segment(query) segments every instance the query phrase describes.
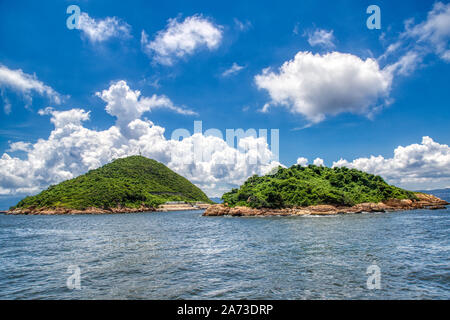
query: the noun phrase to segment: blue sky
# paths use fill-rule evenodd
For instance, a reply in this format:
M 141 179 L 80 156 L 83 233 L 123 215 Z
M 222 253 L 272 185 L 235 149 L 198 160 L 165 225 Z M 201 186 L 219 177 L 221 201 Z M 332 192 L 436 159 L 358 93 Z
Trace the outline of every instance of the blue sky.
M 137 118 L 151 120 L 154 125 L 165 129 L 164 138 L 169 141 L 175 128 L 184 128 L 192 132 L 194 121 L 202 120 L 203 129 L 216 128 L 225 133 L 226 129 L 279 129 L 279 163 L 288 167 L 303 157 L 311 162 L 318 157 L 328 166 L 341 159 L 346 159 L 344 164 L 380 174 L 390 182 L 409 188 L 450 187 L 448 131 L 450 93 L 448 77 L 450 69 L 449 32 L 450 6 L 448 2 L 410 1 L 238 1 L 234 3 L 213 1 L 131 1 L 1 1 L 0 6 L 0 87 L 0 154 L 4 154 L 0 178 L 0 195 L 4 199 L 35 193 L 50 184 L 80 174 L 117 156 L 132 153 L 136 149 L 119 149 L 117 141 L 131 141 L 129 136 L 111 143 L 121 151 L 101 153 L 97 162 L 87 155 L 95 145 L 84 148 L 73 143 L 68 147 L 64 138 L 46 144 L 45 150 L 36 145 L 39 139 L 48 140 L 59 112 L 79 108 L 90 114 L 74 124 L 78 133 L 66 133 L 73 140 L 76 134 L 106 131 L 115 126 L 124 131 L 118 123 L 119 117 L 127 117 L 126 106 L 117 111 L 105 112 L 108 102 L 112 109 L 118 103 L 100 94 L 121 81 L 126 82 L 126 90 L 139 90 L 142 97 L 167 98 L 170 102 L 151 102 Z M 269 160 L 259 166 L 245 167 L 239 176 L 230 172 L 241 170 L 232 167 L 189 170 L 164 155 L 164 146 L 153 143 L 141 147 L 145 155 L 156 158 L 191 179 L 197 172 L 198 180 L 193 180 L 211 195 L 218 195 L 254 173 L 261 174 L 276 162 Z M 83 29 L 68 29 L 66 8 L 74 3 L 90 18 Z M 366 9 L 373 3 L 381 8 L 381 29 L 368 30 Z M 109 17 L 114 22 L 103 30 L 98 25 Z M 170 33 L 176 43 L 172 50 L 165 41 Z M 11 148 L 11 144 L 21 141 L 28 146 Z M 285 63 L 290 63 L 285 71 L 278 69 Z M 360 72 L 361 80 L 354 80 L 355 72 Z M 71 152 L 72 158 L 68 160 L 63 152 Z M 370 160 L 372 155 L 383 157 Z M 142 32 L 148 37 L 143 41 Z

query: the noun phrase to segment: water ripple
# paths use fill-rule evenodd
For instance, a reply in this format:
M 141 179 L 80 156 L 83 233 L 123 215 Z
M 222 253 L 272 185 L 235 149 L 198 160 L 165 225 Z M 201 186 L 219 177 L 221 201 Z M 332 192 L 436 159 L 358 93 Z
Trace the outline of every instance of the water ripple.
M 5 299 L 431 299 L 450 299 L 450 222 L 447 210 L 426 211 L 418 210 L 399 213 L 386 213 L 320 217 L 274 217 L 256 218 L 202 217 L 200 211 L 87 216 L 0 216 L 0 298 Z M 381 268 L 382 286 L 380 290 L 367 290 L 367 267 L 374 263 Z M 81 271 L 81 290 L 71 290 L 66 287 L 67 268 L 72 265 L 79 266 Z

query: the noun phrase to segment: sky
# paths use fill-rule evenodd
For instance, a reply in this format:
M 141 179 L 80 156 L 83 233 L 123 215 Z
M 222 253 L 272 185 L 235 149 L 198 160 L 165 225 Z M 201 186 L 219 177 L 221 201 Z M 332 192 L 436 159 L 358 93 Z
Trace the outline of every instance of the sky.
M 212 197 L 219 197 L 254 174 L 264 175 L 279 166 L 306 165 L 345 166 L 380 175 L 389 183 L 413 190 L 450 187 L 449 109 L 450 93 L 450 5 L 448 1 L 238 1 L 234 2 L 202 1 L 72 1 L 0 1 L 0 208 L 7 207 L 26 195 L 35 194 L 51 185 L 77 176 L 121 157 L 140 154 L 160 161 L 190 180 Z M 378 6 L 379 16 L 372 16 L 378 11 L 366 11 L 370 5 Z M 79 17 L 75 19 L 76 11 L 68 10 L 71 5 L 79 6 Z

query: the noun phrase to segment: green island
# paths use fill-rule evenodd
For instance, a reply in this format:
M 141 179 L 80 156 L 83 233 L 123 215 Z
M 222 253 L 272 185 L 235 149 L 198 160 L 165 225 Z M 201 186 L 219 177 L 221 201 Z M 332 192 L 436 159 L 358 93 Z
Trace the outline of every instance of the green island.
M 70 180 L 51 186 L 37 195 L 26 197 L 8 211 L 9 214 L 88 214 L 191 210 L 206 209 L 203 215 L 280 215 L 352 213 L 368 211 L 402 210 L 424 208 L 441 208 L 448 203 L 438 198 L 422 193 L 409 191 L 387 184 L 381 177 L 353 169 L 343 168 L 332 168 L 310 165 L 306 167 L 295 165 L 289 168 L 278 167 L 268 174 L 263 176 L 252 175 L 239 189 L 233 189 L 222 196 L 224 204 L 216 205 L 197 187 L 188 180 L 157 161 L 140 156 L 131 156 L 117 160 Z
M 448 203 L 434 196 L 424 193 L 408 191 L 388 184 L 379 176 L 354 169 L 343 167 L 327 168 L 329 167 L 311 165 L 307 166 L 294 165 L 289 168 L 278 167 L 269 174 L 262 176 L 255 175 L 247 179 L 239 189 L 233 189 L 222 196 L 223 204 L 212 205 L 204 212 L 204 216 L 220 216 L 224 215 L 241 216 L 294 215 L 328 215 L 350 213 L 394 211 L 416 209 L 443 209 Z
M 234 189 L 222 196 L 222 200 L 230 206 L 246 206 L 254 208 L 279 208 L 297 206 L 306 206 L 324 204 L 348 206 L 366 202 L 378 202 L 390 199 L 417 199 L 415 193 L 387 184 L 381 177 L 354 169 L 343 167 L 327 168 L 329 167 L 310 165 L 306 167 L 295 165 L 289 168 L 278 167 L 274 174 L 259 176 L 255 175 L 251 177 L 238 189 Z
M 140 156 L 132 156 L 116 160 L 99 168 L 77 177 L 52 186 L 36 195 L 26 197 L 15 206 L 10 208 L 11 213 L 32 213 L 40 210 L 48 212 L 65 213 L 64 209 L 83 211 L 89 210 L 94 211 L 110 210 L 115 208 L 117 212 L 147 211 L 169 201 L 176 202 L 197 203 L 195 202 L 213 203 L 201 190 L 185 178 L 169 169 L 163 164 L 157 161 Z

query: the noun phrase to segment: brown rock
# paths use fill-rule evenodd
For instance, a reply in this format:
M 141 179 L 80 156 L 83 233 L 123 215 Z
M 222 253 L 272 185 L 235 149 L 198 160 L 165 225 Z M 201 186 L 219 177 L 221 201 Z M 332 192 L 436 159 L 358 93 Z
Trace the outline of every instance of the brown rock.
M 351 207 L 342 207 L 330 205 L 318 205 L 306 207 L 275 209 L 264 208 L 256 209 L 243 206 L 239 206 L 231 208 L 226 204 L 205 205 L 206 209 L 203 216 L 221 216 L 225 215 L 238 216 L 263 216 L 316 215 L 331 215 L 351 213 L 393 211 L 417 209 L 430 209 L 434 210 L 441 209 L 445 209 L 449 203 L 432 195 L 421 193 L 416 193 L 418 200 L 401 199 L 392 199 L 378 203 L 361 203 Z M 154 211 L 157 209 L 142 205 L 138 208 L 128 208 L 119 206 L 114 208 L 96 208 L 92 207 L 81 210 L 62 208 L 37 208 L 33 207 L 27 208 L 20 208 L 8 211 L 7 214 L 44 215 L 75 214 L 106 214 L 143 212 Z
M 34 208 L 16 209 L 8 212 L 8 214 L 14 214 L 45 215 L 56 215 L 71 214 L 69 215 L 78 214 L 102 214 L 125 213 L 129 213 L 142 212 L 155 211 L 155 208 L 143 206 L 136 208 L 129 208 L 125 207 L 109 208 L 104 209 L 100 208 L 91 207 L 84 209 L 53 208 Z
M 214 204 L 216 205 L 211 205 L 211 206 L 207 208 L 203 214 L 205 216 L 219 216 L 228 215 L 230 210 L 231 209 L 227 206 L 220 204 Z
M 226 204 L 219 204 L 210 206 L 204 213 L 205 216 L 220 216 L 224 215 L 239 216 L 263 216 L 312 215 L 331 215 L 353 213 L 394 211 L 418 209 L 445 209 L 449 203 L 434 196 L 421 193 L 416 193 L 418 200 L 400 199 L 390 199 L 386 201 L 377 203 L 361 203 L 351 207 L 344 207 L 329 205 L 318 205 L 306 207 L 301 207 L 277 209 L 272 209 L 266 208 L 256 209 L 239 206 L 231 208 Z
M 338 214 L 338 211 L 336 207 L 331 205 L 315 205 L 313 206 L 308 206 L 306 209 L 311 212 L 309 213 L 312 215 L 333 215 Z
M 384 203 L 380 203 L 361 203 L 354 206 L 351 208 L 354 208 L 355 213 L 358 212 L 358 213 L 363 212 L 384 212 L 389 209 L 389 206 Z

